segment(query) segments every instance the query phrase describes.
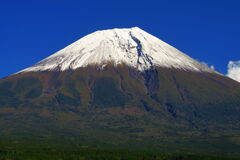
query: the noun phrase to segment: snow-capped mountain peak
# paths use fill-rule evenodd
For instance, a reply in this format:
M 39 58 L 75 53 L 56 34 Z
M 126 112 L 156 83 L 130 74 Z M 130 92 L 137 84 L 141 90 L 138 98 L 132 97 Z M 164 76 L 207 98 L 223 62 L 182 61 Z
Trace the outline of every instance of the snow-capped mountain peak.
M 157 66 L 161 67 L 174 68 L 202 72 L 214 72 L 213 70 L 186 55 L 175 48 L 171 46 L 157 38 L 151 35 L 137 27 L 122 29 L 114 29 L 99 31 L 97 31 L 84 37 L 52 55 L 34 65 L 33 66 L 23 70 L 21 72 L 39 71 L 52 70 L 58 70 L 62 71 L 72 69 L 74 70 L 81 67 L 85 67 L 92 64 L 99 65 L 104 65 L 109 62 L 112 62 L 117 65 L 123 63 L 130 66 L 135 68 L 141 71 Z

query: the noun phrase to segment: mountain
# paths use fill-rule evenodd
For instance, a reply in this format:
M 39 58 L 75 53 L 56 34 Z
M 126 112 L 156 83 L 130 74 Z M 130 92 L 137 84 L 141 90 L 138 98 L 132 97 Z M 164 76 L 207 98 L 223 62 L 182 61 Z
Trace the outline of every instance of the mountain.
M 155 150 L 170 153 L 194 153 L 218 155 L 239 155 L 240 143 L 240 83 L 226 77 L 197 61 L 157 38 L 136 27 L 128 29 L 117 29 L 98 31 L 84 37 L 72 44 L 34 65 L 15 74 L 0 80 L 0 128 L 1 142 L 17 144 L 22 143 L 51 144 L 71 145 L 85 147 L 101 147 Z
M 58 70 L 59 71 L 73 70 L 91 65 L 103 66 L 107 63 L 110 62 L 116 65 L 120 64 L 124 64 L 128 66 L 132 67 L 140 71 L 151 69 L 152 67 L 156 67 L 173 68 L 192 71 L 214 72 L 204 65 L 194 60 L 168 44 L 142 30 L 139 28 L 135 27 L 128 29 L 114 29 L 110 30 L 98 31 L 86 36 L 65 48 L 61 50 L 31 67 L 24 70 L 21 72 L 40 71 L 45 71 L 49 70 L 54 71 Z

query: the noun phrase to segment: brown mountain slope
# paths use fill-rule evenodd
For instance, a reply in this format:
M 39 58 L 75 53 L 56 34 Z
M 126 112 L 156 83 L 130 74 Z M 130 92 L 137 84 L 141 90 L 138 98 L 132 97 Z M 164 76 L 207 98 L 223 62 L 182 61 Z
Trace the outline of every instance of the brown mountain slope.
M 104 68 L 99 68 L 95 66 L 91 66 L 73 71 L 55 72 L 32 72 L 13 75 L 0 80 L 0 133 L 2 138 L 7 139 L 22 139 L 19 141 L 35 140 L 43 142 L 61 138 L 64 141 L 73 141 L 77 143 L 90 145 L 133 146 L 149 147 L 156 149 L 164 143 L 173 143 L 175 146 L 177 142 L 186 144 L 192 141 L 198 141 L 196 148 L 205 149 L 200 145 L 206 141 L 211 142 L 217 140 L 217 142 L 230 145 L 229 150 L 234 151 L 239 147 L 240 123 L 240 84 L 228 78 L 218 74 L 183 71 L 174 69 L 156 68 L 143 73 L 122 65 L 116 67 L 109 65 Z M 215 149 L 221 152 L 222 148 L 215 147 Z

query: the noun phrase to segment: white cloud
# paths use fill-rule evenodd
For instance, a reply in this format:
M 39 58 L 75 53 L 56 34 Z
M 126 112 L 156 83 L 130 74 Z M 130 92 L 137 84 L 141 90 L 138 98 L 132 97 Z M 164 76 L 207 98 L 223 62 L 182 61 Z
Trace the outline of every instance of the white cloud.
M 240 61 L 229 61 L 228 66 L 228 71 L 227 76 L 239 82 L 240 82 Z
M 215 69 L 214 65 L 212 65 L 209 67 L 213 70 L 215 70 Z
M 215 69 L 214 65 L 208 65 L 208 63 L 204 62 L 200 62 L 203 64 L 207 67 L 211 68 L 212 70 L 216 70 Z

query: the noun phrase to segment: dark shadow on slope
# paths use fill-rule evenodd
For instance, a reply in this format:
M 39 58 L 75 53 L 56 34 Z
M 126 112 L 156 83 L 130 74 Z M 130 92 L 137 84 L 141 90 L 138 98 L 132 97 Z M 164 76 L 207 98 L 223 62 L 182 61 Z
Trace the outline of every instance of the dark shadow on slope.
M 176 111 L 175 110 L 172 104 L 168 103 L 166 103 L 166 106 L 169 113 L 175 118 L 177 117 Z
M 152 109 L 147 103 L 146 101 L 142 100 L 141 99 L 141 103 L 143 104 L 144 109 L 148 112 L 150 112 Z

